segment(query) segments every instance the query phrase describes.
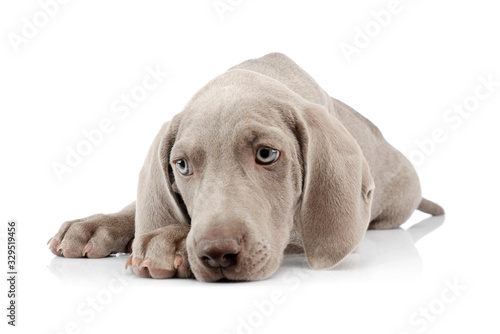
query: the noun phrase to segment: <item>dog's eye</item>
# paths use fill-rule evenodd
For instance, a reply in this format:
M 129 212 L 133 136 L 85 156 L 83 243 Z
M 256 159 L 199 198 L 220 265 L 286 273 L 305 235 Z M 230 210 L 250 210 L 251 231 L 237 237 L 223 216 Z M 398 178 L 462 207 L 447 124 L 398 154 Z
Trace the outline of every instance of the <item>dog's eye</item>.
M 256 161 L 258 164 L 267 165 L 274 163 L 279 157 L 280 153 L 281 152 L 277 150 L 269 147 L 261 147 L 257 150 L 256 157 Z
M 177 161 L 175 163 L 178 170 L 181 174 L 186 176 L 189 175 L 193 174 L 193 172 L 190 164 L 188 160 L 186 159 L 181 159 Z

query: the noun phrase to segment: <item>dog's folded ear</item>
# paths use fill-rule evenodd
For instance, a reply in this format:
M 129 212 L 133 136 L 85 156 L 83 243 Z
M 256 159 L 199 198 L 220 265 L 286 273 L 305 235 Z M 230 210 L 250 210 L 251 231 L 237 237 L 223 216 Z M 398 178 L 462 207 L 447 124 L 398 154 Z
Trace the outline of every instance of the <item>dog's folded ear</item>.
M 311 269 L 327 269 L 333 267 L 358 246 L 362 239 L 369 225 L 371 204 L 374 184 L 368 165 L 357 142 L 340 122 L 323 107 L 316 105 L 310 105 L 297 112 L 296 127 L 296 134 L 302 153 L 303 165 L 303 191 L 299 216 L 302 239 L 307 259 Z
M 175 142 L 179 120 L 177 115 L 172 121 L 164 123 L 158 134 L 156 136 L 149 150 L 143 166 L 140 172 L 136 205 L 136 234 L 141 234 L 174 223 L 182 223 L 189 224 L 188 216 L 183 203 L 179 195 L 174 192 L 174 180 L 171 167 L 169 163 L 170 153 L 172 147 Z

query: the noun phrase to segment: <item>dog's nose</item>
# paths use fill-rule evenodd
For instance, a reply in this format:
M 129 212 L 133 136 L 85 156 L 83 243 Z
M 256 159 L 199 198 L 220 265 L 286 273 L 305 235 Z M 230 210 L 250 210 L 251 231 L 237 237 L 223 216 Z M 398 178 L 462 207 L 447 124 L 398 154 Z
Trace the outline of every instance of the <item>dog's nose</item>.
M 222 239 L 213 239 L 215 240 L 206 239 L 200 240 L 196 247 L 198 256 L 204 265 L 209 268 L 219 268 L 221 267 L 225 269 L 236 265 L 238 261 L 238 255 L 241 251 L 241 238 L 224 238 Z

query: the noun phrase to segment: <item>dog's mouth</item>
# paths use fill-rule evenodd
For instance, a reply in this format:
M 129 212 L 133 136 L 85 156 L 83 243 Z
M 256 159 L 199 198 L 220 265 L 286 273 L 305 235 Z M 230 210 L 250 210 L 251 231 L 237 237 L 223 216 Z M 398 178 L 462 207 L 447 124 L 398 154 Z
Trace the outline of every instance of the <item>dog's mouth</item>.
M 245 257 L 240 254 L 236 255 L 237 261 L 235 265 L 225 267 L 221 266 L 213 267 L 208 267 L 200 263 L 199 262 L 198 271 L 195 275 L 198 280 L 209 282 L 240 282 L 260 280 L 265 278 L 270 275 L 265 273 L 274 271 L 269 268 L 272 262 L 270 256 L 267 257 L 265 261 L 255 264 L 250 261 L 246 261 Z M 266 270 L 267 267 L 270 270 Z
M 212 237 L 207 233 L 197 240 L 193 237 L 188 240 L 188 256 L 192 271 L 194 275 L 198 280 L 207 282 L 228 281 L 253 281 L 267 278 L 276 270 L 279 265 L 279 256 L 269 242 L 263 238 L 257 239 L 249 237 L 247 233 L 234 237 L 234 234 L 228 234 L 223 231 L 218 233 L 217 239 Z
M 208 281 L 219 282 L 239 281 L 244 280 L 241 276 L 243 270 L 242 261 L 242 253 L 236 255 L 230 256 L 226 256 L 225 261 L 221 261 L 217 263 L 211 259 L 207 258 L 201 258 L 200 261 L 203 262 L 204 268 L 204 280 Z

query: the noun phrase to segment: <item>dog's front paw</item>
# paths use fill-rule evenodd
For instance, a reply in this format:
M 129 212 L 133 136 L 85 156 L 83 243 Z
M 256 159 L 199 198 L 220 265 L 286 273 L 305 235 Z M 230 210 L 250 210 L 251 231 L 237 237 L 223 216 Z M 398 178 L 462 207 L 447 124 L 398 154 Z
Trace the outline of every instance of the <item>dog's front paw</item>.
M 193 276 L 189 265 L 186 247 L 186 238 L 190 230 L 190 226 L 177 224 L 173 224 L 136 237 L 132 246 L 132 256 L 128 259 L 126 267 L 130 267 L 131 271 L 136 275 L 141 277 L 164 278 L 178 277 L 181 278 L 188 278 Z
M 57 234 L 49 240 L 48 244 L 50 249 L 55 255 L 73 258 L 83 257 L 96 258 L 106 257 L 112 253 L 131 252 L 130 248 L 134 233 L 134 226 L 133 221 L 126 220 L 122 217 L 113 215 L 98 214 L 92 216 L 63 223 Z

